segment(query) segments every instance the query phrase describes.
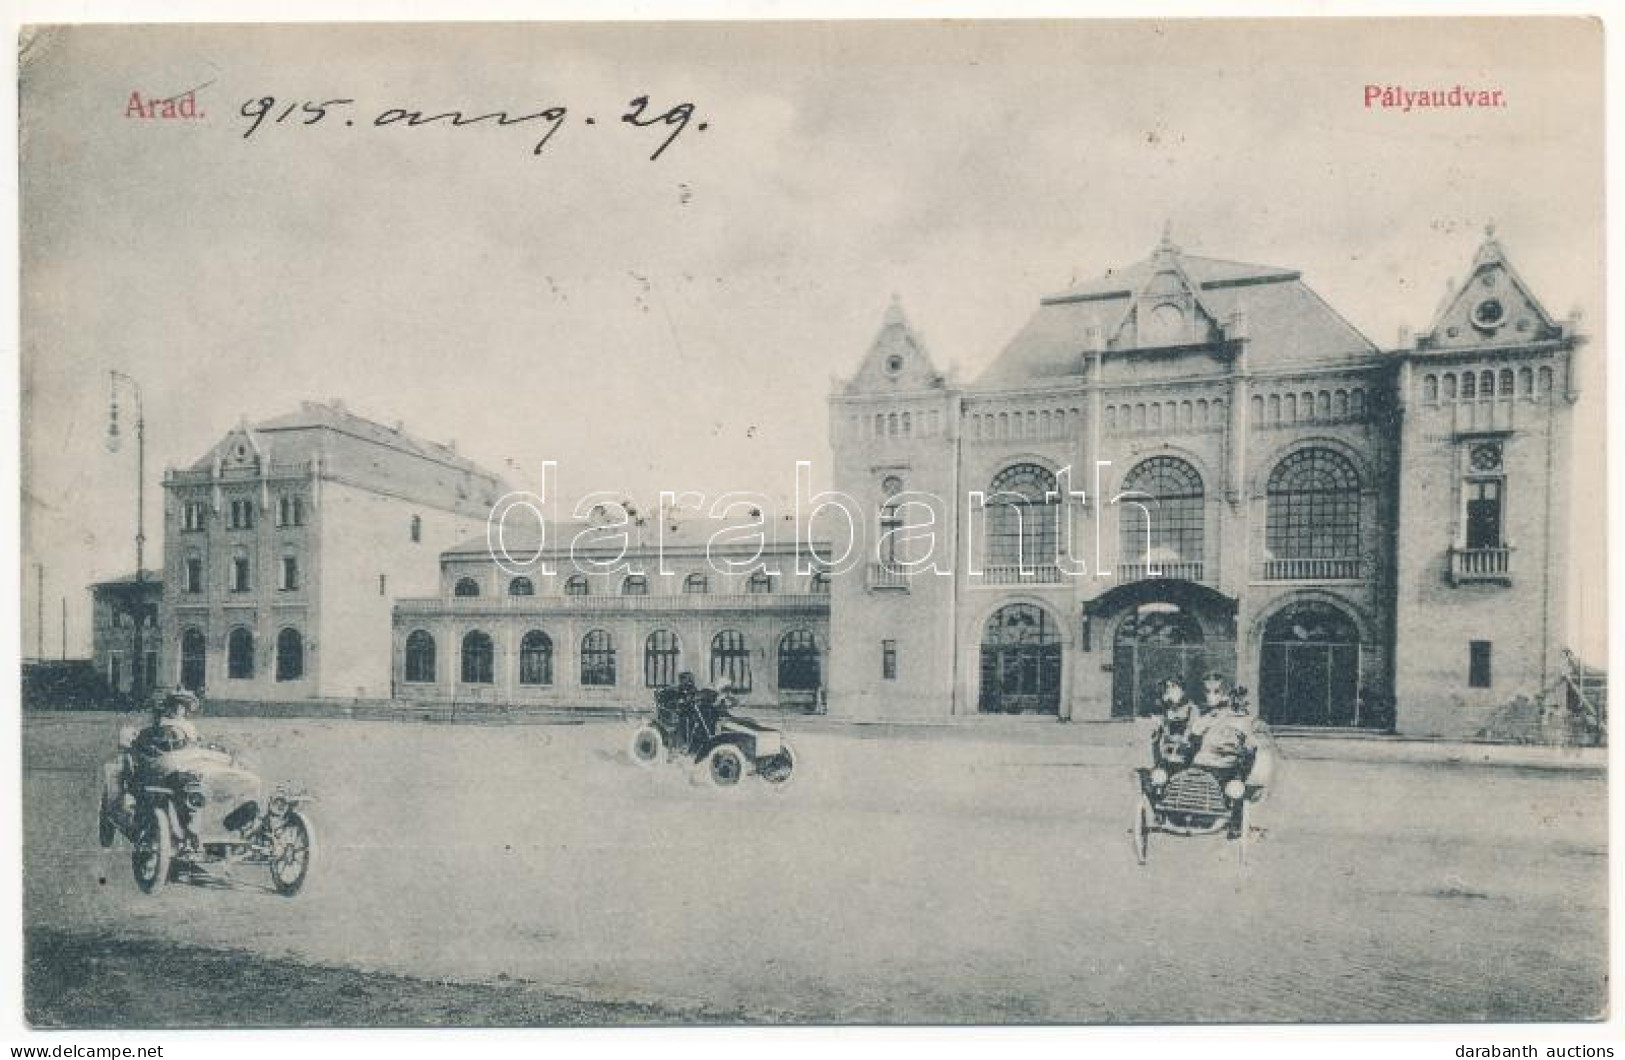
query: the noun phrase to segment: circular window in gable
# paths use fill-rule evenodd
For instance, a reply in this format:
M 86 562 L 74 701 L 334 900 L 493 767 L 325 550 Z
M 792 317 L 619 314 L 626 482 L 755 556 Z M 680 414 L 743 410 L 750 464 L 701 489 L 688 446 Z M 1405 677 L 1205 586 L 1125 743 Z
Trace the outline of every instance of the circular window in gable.
M 898 354 L 893 354 L 886 359 L 885 366 L 887 373 L 894 376 L 900 374 L 904 365 L 904 360 L 902 356 Z
M 1505 320 L 1505 310 L 1501 302 L 1495 298 L 1488 298 L 1479 302 L 1474 308 L 1472 317 L 1475 326 L 1483 330 L 1492 330 L 1499 327 Z

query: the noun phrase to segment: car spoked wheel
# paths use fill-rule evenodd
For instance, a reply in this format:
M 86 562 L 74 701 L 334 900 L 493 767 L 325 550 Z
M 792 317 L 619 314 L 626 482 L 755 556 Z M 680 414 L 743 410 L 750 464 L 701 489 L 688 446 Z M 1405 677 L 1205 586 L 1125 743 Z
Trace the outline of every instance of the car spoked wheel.
M 713 785 L 719 788 L 730 789 L 736 787 L 744 776 L 747 768 L 745 758 L 738 748 L 732 745 L 724 744 L 713 749 L 707 756 L 705 772 Z
M 151 894 L 161 889 L 170 878 L 172 865 L 172 845 L 167 818 L 162 807 L 153 806 L 139 824 L 132 846 L 132 871 L 138 887 L 145 893 Z
M 634 732 L 629 745 L 629 754 L 633 762 L 644 767 L 654 766 L 663 758 L 665 749 L 663 739 L 659 731 L 651 725 L 643 725 Z
M 98 811 L 98 840 L 102 848 L 110 848 L 113 844 L 116 834 L 116 828 L 111 816 L 112 806 L 112 794 L 104 781 L 100 795 Z
M 781 789 L 788 784 L 794 773 L 796 765 L 796 759 L 791 747 L 786 743 L 782 743 L 779 753 L 761 761 L 758 766 L 758 773 L 765 782 L 777 789 Z
M 314 831 L 309 821 L 297 811 L 290 811 L 271 833 L 272 853 L 270 871 L 273 885 L 279 893 L 290 896 L 297 894 L 306 881 L 315 852 L 315 840 Z
M 1148 859 L 1149 837 L 1154 825 L 1154 812 L 1148 799 L 1142 796 L 1138 803 L 1132 835 L 1137 864 L 1144 866 Z

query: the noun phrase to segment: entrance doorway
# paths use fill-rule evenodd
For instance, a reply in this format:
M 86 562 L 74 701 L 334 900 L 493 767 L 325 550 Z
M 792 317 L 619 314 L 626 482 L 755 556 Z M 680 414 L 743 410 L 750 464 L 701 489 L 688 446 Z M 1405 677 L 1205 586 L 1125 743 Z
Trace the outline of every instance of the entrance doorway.
M 1359 704 L 1360 641 L 1357 627 L 1345 612 L 1330 603 L 1315 601 L 1290 605 L 1272 616 L 1265 628 L 1260 667 L 1260 710 L 1263 720 L 1277 725 L 1349 727 L 1378 723 L 1378 719 L 1362 719 Z
M 1058 715 L 1061 683 L 1061 640 L 1056 624 L 1043 608 L 1029 604 L 1010 604 L 994 612 L 985 625 L 981 651 L 981 680 L 979 710 L 983 713 Z
M 1200 698 L 1201 677 L 1208 672 L 1220 672 L 1230 681 L 1234 672 L 1234 643 L 1208 639 L 1195 615 L 1177 603 L 1149 601 L 1136 607 L 1121 621 L 1114 639 L 1112 717 L 1128 718 L 1158 713 L 1162 680 L 1172 677 L 1182 680 L 1191 699 Z

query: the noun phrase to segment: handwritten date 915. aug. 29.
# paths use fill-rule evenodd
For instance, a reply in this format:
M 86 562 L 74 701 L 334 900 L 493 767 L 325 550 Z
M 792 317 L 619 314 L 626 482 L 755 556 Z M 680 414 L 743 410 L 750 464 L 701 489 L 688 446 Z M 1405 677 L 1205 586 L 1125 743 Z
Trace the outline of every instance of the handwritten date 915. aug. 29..
M 479 126 L 489 128 L 536 124 L 546 129 L 531 150 L 538 156 L 569 119 L 569 108 L 559 104 L 529 113 L 512 115 L 505 110 L 471 115 L 459 110 L 431 112 L 400 107 L 387 107 L 369 118 L 359 116 L 355 98 L 338 98 L 319 101 L 291 100 L 266 95 L 243 102 L 239 114 L 250 122 L 242 134 L 244 140 L 253 137 L 266 123 L 296 127 L 338 122 L 347 127 L 360 125 L 377 128 L 460 127 Z M 647 95 L 630 99 L 618 122 L 640 129 L 655 127 L 655 134 L 666 131 L 665 137 L 649 156 L 650 161 L 659 159 L 696 116 L 693 103 L 681 102 L 663 111 L 652 108 Z M 591 116 L 580 119 L 584 127 L 598 124 Z M 696 132 L 708 129 L 708 122 L 695 122 Z

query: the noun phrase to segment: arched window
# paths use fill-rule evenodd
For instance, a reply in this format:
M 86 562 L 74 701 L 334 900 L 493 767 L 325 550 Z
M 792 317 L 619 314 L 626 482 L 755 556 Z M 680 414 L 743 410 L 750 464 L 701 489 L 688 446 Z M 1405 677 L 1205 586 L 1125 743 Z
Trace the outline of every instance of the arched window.
M 1495 390 L 1495 373 L 1491 370 L 1485 370 L 1481 373 L 1479 386 L 1480 394 L 1480 398 L 1484 399 L 1493 398 Z
M 510 596 L 533 596 L 535 593 L 534 582 L 528 577 L 519 576 L 512 579 L 509 584 L 508 591 Z
M 1203 558 L 1204 519 L 1203 484 L 1199 473 L 1185 460 L 1164 456 L 1150 458 L 1136 466 L 1124 480 L 1123 493 L 1130 495 L 1116 505 L 1119 511 L 1121 562 L 1147 565 L 1153 569 L 1164 563 L 1201 562 Z M 1140 511 L 1136 504 L 1144 505 L 1145 511 Z
M 1423 378 L 1423 400 L 1430 403 L 1438 401 L 1438 379 L 1436 375 L 1428 374 Z
M 461 681 L 466 684 L 491 684 L 494 680 L 494 652 L 493 643 L 490 636 L 482 631 L 473 630 L 463 636 L 461 648 Z
M 622 595 L 631 596 L 639 596 L 648 595 L 649 585 L 647 577 L 643 575 L 629 575 L 623 580 L 621 589 Z
M 589 592 L 589 583 L 587 577 L 581 574 L 577 574 L 570 577 L 565 584 L 565 596 L 586 596 Z
M 1461 377 L 1460 397 L 1464 400 L 1475 399 L 1477 395 L 1477 377 L 1473 372 L 1469 371 L 1463 373 Z
M 981 650 L 979 710 L 985 713 L 1058 713 L 1061 670 L 1061 641 L 1058 630 L 1046 610 L 1033 605 L 1016 603 L 1004 606 L 990 616 L 984 627 Z
M 709 594 L 709 580 L 707 575 L 696 572 L 688 575 L 685 580 L 683 588 L 684 593 L 691 594 Z
M 522 638 L 520 652 L 519 684 L 524 685 L 551 685 L 553 681 L 553 643 L 544 631 L 531 630 Z
M 668 630 L 655 630 L 646 640 L 644 661 L 645 665 L 645 686 L 651 688 L 661 688 L 674 685 L 680 670 L 681 656 L 680 640 L 676 634 Z
M 436 679 L 436 645 L 433 636 L 425 630 L 414 630 L 407 638 L 405 646 L 404 680 L 408 682 L 419 683 L 433 683 Z
M 1288 455 L 1274 468 L 1267 485 L 1266 549 L 1271 559 L 1352 558 L 1359 555 L 1360 531 L 1360 482 L 1356 470 L 1346 458 L 1329 449 L 1307 448 Z
M 478 582 L 470 577 L 462 577 L 455 583 L 454 596 L 462 598 L 477 597 L 481 594 Z
M 781 639 L 779 646 L 778 683 L 780 691 L 816 691 L 821 685 L 820 658 L 816 641 L 811 631 L 802 629 L 788 631 Z
M 809 584 L 809 591 L 814 594 L 827 595 L 830 589 L 830 576 L 828 572 L 820 570 L 814 572 L 811 576 Z
M 986 497 L 987 561 L 989 566 L 1048 566 L 1054 564 L 1057 554 L 1055 477 L 1046 469 L 1035 464 L 1017 464 L 1003 470 L 993 479 Z
M 752 574 L 747 583 L 747 592 L 753 594 L 768 594 L 774 591 L 773 577 L 765 571 L 759 570 Z
M 716 686 L 729 681 L 739 693 L 749 692 L 751 686 L 751 675 L 749 651 L 743 634 L 733 630 L 723 630 L 713 637 L 711 648 L 711 683 Z
M 1448 401 L 1456 399 L 1458 395 L 1457 384 L 1457 377 L 1455 373 L 1446 373 L 1442 378 L 1442 399 Z
M 186 629 L 181 638 L 181 667 L 180 682 L 183 687 L 194 692 L 201 691 L 204 687 L 206 675 L 206 641 L 202 632 L 195 627 Z
M 1499 390 L 1502 398 L 1511 398 L 1515 396 L 1515 380 L 1513 369 L 1504 367 L 1499 373 Z
M 616 684 L 616 653 L 612 636 L 609 632 L 601 630 L 590 631 L 582 640 L 580 660 L 582 686 L 612 686 Z
M 1518 369 L 1519 391 L 1526 399 L 1532 397 L 1534 390 L 1534 376 L 1530 367 L 1526 366 Z
M 275 677 L 278 682 L 300 680 L 304 675 L 304 652 L 302 636 L 296 629 L 284 628 L 278 635 L 276 644 Z
M 252 632 L 245 628 L 239 627 L 232 630 L 228 636 L 228 679 L 248 679 L 254 677 L 254 645 Z

